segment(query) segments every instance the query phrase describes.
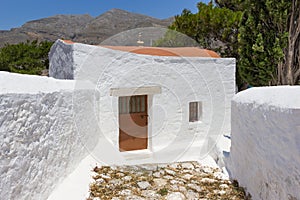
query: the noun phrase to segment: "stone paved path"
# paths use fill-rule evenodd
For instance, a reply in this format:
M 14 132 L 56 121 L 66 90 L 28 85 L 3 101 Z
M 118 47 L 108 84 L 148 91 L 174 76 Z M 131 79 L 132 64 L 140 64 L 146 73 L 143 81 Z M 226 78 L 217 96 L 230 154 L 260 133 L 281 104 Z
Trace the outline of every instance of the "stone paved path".
M 104 200 L 108 199 L 117 200 L 158 200 L 162 199 L 169 200 L 214 200 L 218 199 L 237 200 L 246 199 L 243 189 L 232 183 L 228 179 L 220 170 L 205 166 L 203 166 L 197 162 L 181 162 L 183 163 L 163 164 L 152 164 L 133 166 L 108 166 L 96 167 L 92 170 L 94 171 L 93 181 L 90 186 L 90 197 L 86 200 Z

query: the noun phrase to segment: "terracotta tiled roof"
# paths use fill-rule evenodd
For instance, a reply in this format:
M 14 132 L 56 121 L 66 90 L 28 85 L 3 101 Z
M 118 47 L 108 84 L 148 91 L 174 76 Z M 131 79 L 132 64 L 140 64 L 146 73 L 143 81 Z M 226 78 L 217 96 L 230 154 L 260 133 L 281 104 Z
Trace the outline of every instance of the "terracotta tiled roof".
M 160 47 L 148 47 L 128 46 L 103 46 L 101 47 L 109 48 L 115 50 L 130 52 L 138 54 L 152 55 L 161 56 L 172 56 L 193 57 L 207 57 L 220 58 L 220 57 L 216 52 L 209 50 L 205 49 L 201 49 L 197 47 L 178 47 L 174 48 Z
M 209 50 L 205 49 L 201 49 L 197 47 L 176 47 L 172 48 L 168 47 L 153 47 L 133 46 L 105 46 L 99 45 L 102 47 L 111 49 L 116 50 L 134 53 L 139 54 L 149 55 L 162 56 L 172 56 L 193 57 L 205 57 L 220 58 L 220 57 L 216 52 Z M 64 43 L 69 44 L 74 44 L 74 42 L 69 40 L 63 40 Z
M 74 44 L 74 42 L 70 40 L 61 40 L 65 43 L 70 44 Z

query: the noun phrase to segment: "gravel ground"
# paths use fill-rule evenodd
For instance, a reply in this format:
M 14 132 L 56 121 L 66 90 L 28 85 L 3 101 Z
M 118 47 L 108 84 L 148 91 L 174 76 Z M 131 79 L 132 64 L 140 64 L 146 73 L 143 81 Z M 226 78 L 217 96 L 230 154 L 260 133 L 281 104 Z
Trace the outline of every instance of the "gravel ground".
M 144 200 L 142 199 L 158 200 L 162 199 L 169 200 L 181 200 L 185 199 L 192 200 L 215 200 L 219 199 L 234 200 L 250 199 L 251 198 L 246 196 L 243 188 L 239 187 L 237 183 L 229 181 L 227 177 L 222 173 L 220 169 L 203 166 L 197 162 L 180 162 L 182 163 L 164 164 L 153 164 L 129 166 L 107 166 L 95 167 L 93 170 L 93 180 L 90 186 L 90 197 L 86 200 L 104 200 L 108 199 L 119 200 Z

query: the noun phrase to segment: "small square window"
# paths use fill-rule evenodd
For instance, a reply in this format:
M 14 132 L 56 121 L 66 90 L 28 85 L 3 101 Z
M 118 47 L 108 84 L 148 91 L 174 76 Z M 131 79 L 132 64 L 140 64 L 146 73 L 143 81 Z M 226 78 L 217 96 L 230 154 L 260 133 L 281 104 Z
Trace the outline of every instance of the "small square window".
M 190 102 L 189 105 L 189 122 L 193 122 L 200 121 L 202 117 L 202 102 Z

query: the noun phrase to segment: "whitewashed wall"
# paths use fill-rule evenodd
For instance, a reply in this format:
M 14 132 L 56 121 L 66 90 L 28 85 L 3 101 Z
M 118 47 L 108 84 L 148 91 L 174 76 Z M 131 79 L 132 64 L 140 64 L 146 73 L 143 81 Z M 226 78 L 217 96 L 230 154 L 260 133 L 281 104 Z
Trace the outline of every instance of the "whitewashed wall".
M 94 152 L 95 156 L 106 163 L 127 163 L 120 154 L 118 150 L 118 97 L 110 96 L 110 89 L 115 88 L 132 88 L 152 86 L 160 86 L 163 92 L 149 97 L 149 121 L 150 149 L 154 155 L 150 158 L 141 162 L 167 162 L 186 157 L 193 157 L 198 158 L 207 154 L 213 145 L 207 145 L 216 143 L 222 134 L 230 134 L 230 102 L 235 92 L 235 59 L 196 58 L 168 57 L 141 55 L 118 51 L 95 46 L 76 43 L 72 44 L 66 44 L 62 41 L 58 40 L 51 50 L 50 57 L 50 74 L 56 78 L 70 78 L 72 73 L 78 87 L 81 85 L 80 81 L 90 81 L 94 90 L 94 103 L 90 110 L 86 109 L 83 118 L 96 120 L 95 129 L 99 129 L 94 138 L 101 138 L 98 147 Z M 201 101 L 203 106 L 203 116 L 201 122 L 189 123 L 188 118 L 188 105 L 189 101 Z M 58 47 L 59 52 L 68 52 L 71 48 L 73 56 L 73 70 L 71 74 L 65 73 L 68 69 L 68 59 L 65 63 L 60 62 L 65 55 L 55 53 Z M 103 155 L 99 149 L 106 145 L 107 155 Z M 64 77 L 59 69 L 65 69 Z
M 88 127 L 85 136 L 79 137 L 74 127 L 72 98 L 74 85 L 74 81 L 70 81 L 56 80 L 52 78 L 16 74 L 4 72 L 0 72 L 0 177 L 0 199 L 21 200 L 35 200 L 46 199 L 55 187 L 71 172 L 75 169 L 78 164 L 88 153 L 82 143 L 93 145 L 98 141 L 89 143 Z
M 209 152 L 210 148 L 209 143 L 215 143 L 221 134 L 230 134 L 230 101 L 234 93 L 234 85 L 235 59 L 187 58 L 150 56 L 133 54 L 82 44 L 66 44 L 61 41 L 57 41 L 50 51 L 50 75 L 59 79 L 76 79 L 74 80 L 60 80 L 44 77 L 14 74 L 0 71 L 0 140 L 1 144 L 0 153 L 0 199 L 46 199 L 55 186 L 69 174 L 87 154 L 92 155 L 99 164 L 132 164 L 150 162 L 168 162 L 176 160 L 198 160 Z M 146 86 L 159 86 L 162 90 L 161 94 L 149 95 L 149 135 L 151 156 L 146 159 L 138 159 L 128 160 L 118 149 L 118 97 L 109 95 L 112 88 L 144 87 Z M 189 101 L 202 101 L 203 111 L 202 121 L 194 123 L 188 123 L 188 105 Z
M 246 187 L 248 192 L 252 194 L 253 200 L 261 200 L 288 199 L 292 200 L 300 199 L 300 86 L 282 86 L 280 87 L 274 87 L 252 88 L 237 94 L 232 103 L 232 122 L 231 147 L 229 168 L 231 172 L 232 178 L 237 179 L 241 186 Z

